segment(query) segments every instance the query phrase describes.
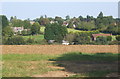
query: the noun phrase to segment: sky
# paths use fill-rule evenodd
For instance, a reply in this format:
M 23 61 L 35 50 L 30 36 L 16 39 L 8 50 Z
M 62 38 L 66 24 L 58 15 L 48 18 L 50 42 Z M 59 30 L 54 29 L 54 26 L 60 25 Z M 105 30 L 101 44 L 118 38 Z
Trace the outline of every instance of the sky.
M 21 19 L 25 19 L 30 18 L 32 20 L 36 18 L 38 18 L 43 15 L 47 15 L 48 17 L 52 17 L 59 16 L 63 18 L 65 18 L 66 15 L 69 15 L 71 17 L 77 17 L 81 15 L 81 16 L 86 17 L 88 15 L 92 16 L 97 17 L 100 12 L 102 11 L 105 16 L 114 16 L 112 17 L 117 18 L 118 16 L 118 2 L 2 2 L 2 14 L 6 15 L 9 19 L 12 16 L 17 16 L 17 18 Z

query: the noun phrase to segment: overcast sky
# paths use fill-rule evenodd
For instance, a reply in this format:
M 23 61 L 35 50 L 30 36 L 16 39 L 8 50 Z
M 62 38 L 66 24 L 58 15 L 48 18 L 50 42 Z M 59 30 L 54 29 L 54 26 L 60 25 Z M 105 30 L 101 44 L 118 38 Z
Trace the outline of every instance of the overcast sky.
M 118 2 L 3 2 L 2 5 L 2 14 L 6 15 L 9 19 L 12 16 L 16 16 L 20 19 L 28 19 L 26 18 L 34 19 L 40 17 L 42 15 L 48 15 L 46 16 L 51 17 L 60 16 L 64 18 L 66 15 L 70 15 L 72 17 L 77 17 L 81 15 L 85 17 L 87 16 L 85 15 L 88 15 L 96 17 L 101 11 L 103 12 L 105 16 L 112 16 L 116 18 L 117 16 L 118 18 Z

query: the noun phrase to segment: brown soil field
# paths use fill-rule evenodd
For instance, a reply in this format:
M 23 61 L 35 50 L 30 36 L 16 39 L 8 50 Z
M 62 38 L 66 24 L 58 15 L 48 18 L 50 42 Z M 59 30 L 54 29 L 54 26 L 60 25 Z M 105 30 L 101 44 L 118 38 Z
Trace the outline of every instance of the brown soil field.
M 117 45 L 1 45 L 0 47 L 2 47 L 2 50 L 1 50 L 3 54 L 13 53 L 26 54 L 60 54 L 68 52 L 77 52 L 92 53 L 116 53 L 120 52 L 118 50 L 119 46 Z

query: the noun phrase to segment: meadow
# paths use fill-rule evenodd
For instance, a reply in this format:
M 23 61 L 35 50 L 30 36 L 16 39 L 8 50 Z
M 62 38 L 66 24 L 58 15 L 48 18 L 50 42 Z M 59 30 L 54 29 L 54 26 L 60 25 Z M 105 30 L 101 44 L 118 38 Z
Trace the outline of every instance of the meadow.
M 58 54 L 23 54 L 3 54 L 3 71 L 2 73 L 3 77 L 54 77 L 52 76 L 59 77 L 94 77 L 104 77 L 108 75 L 109 74 L 113 73 L 117 73 L 118 71 L 117 66 L 119 65 L 117 64 L 118 58 L 118 54 L 108 53 L 96 53 L 92 54 L 88 53 L 74 52 L 68 52 L 70 53 Z

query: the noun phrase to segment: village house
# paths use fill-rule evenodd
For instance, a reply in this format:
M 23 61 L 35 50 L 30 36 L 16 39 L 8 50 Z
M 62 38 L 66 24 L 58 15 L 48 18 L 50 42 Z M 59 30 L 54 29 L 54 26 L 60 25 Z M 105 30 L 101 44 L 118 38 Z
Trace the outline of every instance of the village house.
M 63 24 L 64 26 L 68 26 L 68 22 L 64 21 Z
M 15 35 L 19 32 L 21 35 L 22 31 L 29 31 L 31 29 L 24 29 L 24 27 L 12 27 L 14 33 L 15 32 L 14 36 Z
M 62 40 L 62 44 L 65 45 L 69 45 L 69 42 L 68 41 Z
M 24 27 L 12 27 L 12 28 L 15 33 L 20 32 L 20 35 L 21 33 L 24 29 Z
M 92 38 L 93 41 L 95 41 L 98 36 L 112 36 L 112 34 L 92 34 L 91 38 Z
M 35 22 L 34 21 L 30 21 L 30 23 L 32 26 Z

